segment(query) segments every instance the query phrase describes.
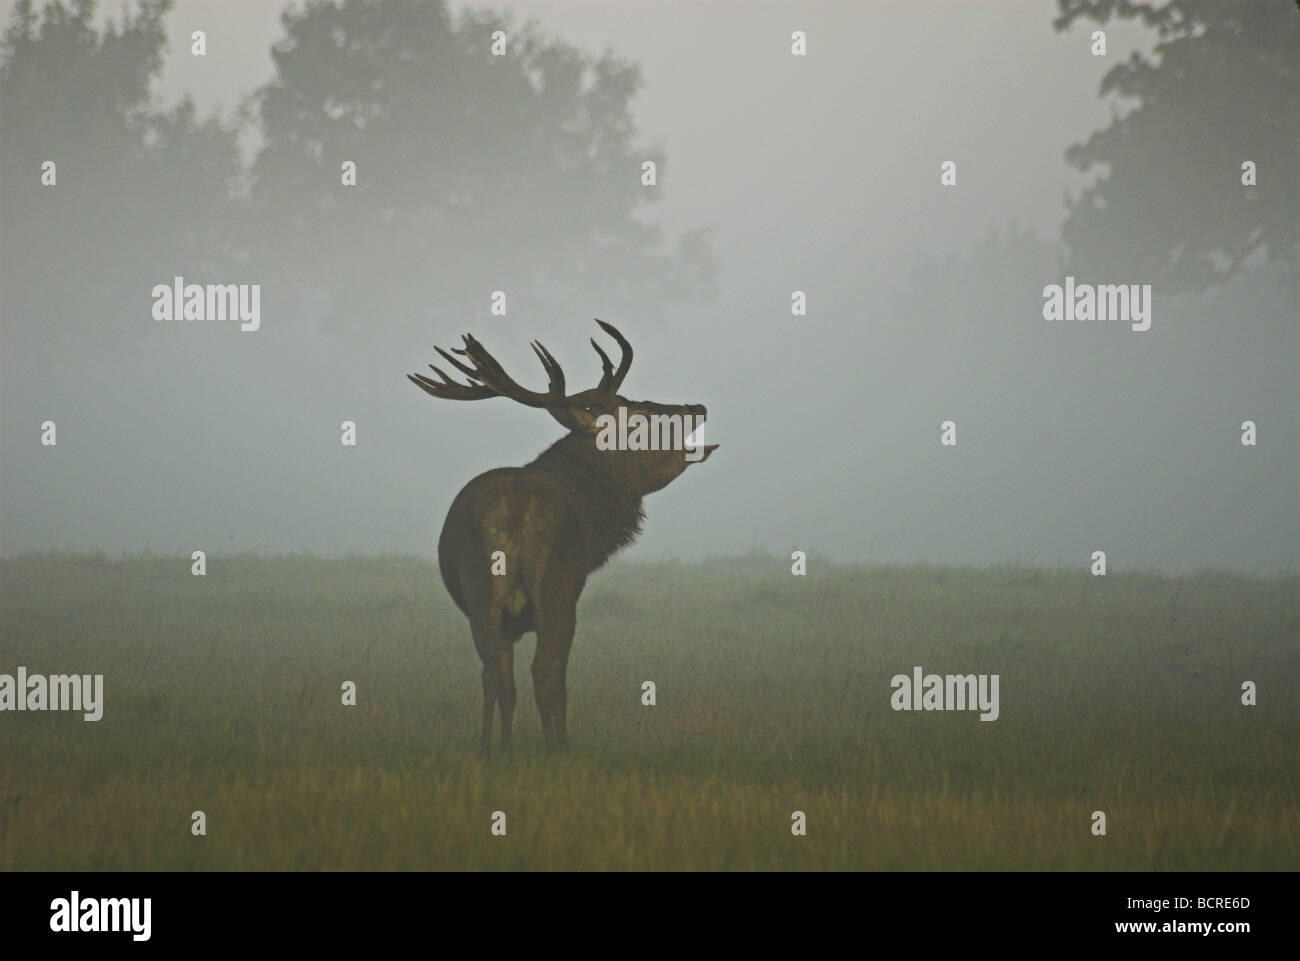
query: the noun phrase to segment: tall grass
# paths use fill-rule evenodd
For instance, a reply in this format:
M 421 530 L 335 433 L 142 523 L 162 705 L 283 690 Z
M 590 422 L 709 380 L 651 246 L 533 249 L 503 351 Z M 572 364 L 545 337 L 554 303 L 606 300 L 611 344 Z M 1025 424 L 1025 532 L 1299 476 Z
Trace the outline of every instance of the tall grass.
M 569 674 L 570 756 L 545 756 L 530 687 L 531 635 L 516 645 L 520 697 L 513 757 L 474 760 L 480 709 L 479 666 L 463 616 L 452 606 L 431 563 L 408 557 L 214 557 L 198 578 L 186 559 L 36 554 L 0 563 L 0 672 L 104 674 L 105 710 L 98 724 L 65 713 L 0 713 L 0 869 L 1084 869 L 1295 869 L 1300 866 L 1297 578 L 1255 579 L 1209 573 L 1180 578 L 1021 568 L 849 567 L 813 562 L 808 577 L 792 577 L 787 561 L 757 556 L 700 563 L 619 563 L 594 575 L 583 600 Z M 973 712 L 892 712 L 890 678 L 917 665 L 929 672 L 1000 674 L 1001 718 L 982 723 Z M 1244 680 L 1258 684 L 1258 706 L 1240 704 Z M 791 835 L 791 813 L 806 812 L 808 836 Z M 191 836 L 191 812 L 206 813 L 207 836 Z M 341 705 L 342 682 L 357 683 L 358 705 Z M 507 836 L 490 834 L 493 811 L 506 812 Z M 643 681 L 656 683 L 656 706 L 641 705 Z M 1107 816 L 1107 836 L 1090 833 L 1095 810 Z

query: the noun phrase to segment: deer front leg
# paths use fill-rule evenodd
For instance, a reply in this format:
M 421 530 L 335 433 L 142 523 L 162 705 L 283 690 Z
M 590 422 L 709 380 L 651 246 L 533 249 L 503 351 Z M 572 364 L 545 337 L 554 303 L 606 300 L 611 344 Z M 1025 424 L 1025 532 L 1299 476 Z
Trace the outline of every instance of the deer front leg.
M 567 662 L 572 639 L 572 630 L 569 635 L 569 642 L 565 645 L 556 670 L 555 685 L 552 704 L 552 711 L 555 728 L 555 738 L 556 750 L 566 753 L 568 749 L 567 726 Z
M 538 707 L 546 749 L 548 753 L 553 752 L 554 748 L 554 733 L 552 716 L 548 707 L 547 694 L 547 680 L 548 668 L 542 658 L 540 640 L 537 653 L 533 662 L 531 670 L 534 682 L 535 699 Z

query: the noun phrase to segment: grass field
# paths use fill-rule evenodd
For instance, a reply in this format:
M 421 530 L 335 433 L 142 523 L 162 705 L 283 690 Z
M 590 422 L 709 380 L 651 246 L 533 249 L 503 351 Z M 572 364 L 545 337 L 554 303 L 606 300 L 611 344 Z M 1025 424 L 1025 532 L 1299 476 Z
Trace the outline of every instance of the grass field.
M 1209 574 L 1178 578 L 1022 568 L 845 567 L 812 560 L 808 577 L 791 577 L 788 561 L 758 556 L 702 563 L 617 563 L 593 576 L 582 603 L 569 676 L 570 756 L 546 757 L 531 692 L 532 635 L 517 645 L 516 754 L 484 764 L 474 759 L 480 711 L 479 665 L 467 629 L 429 562 L 413 558 L 210 557 L 206 577 L 191 576 L 189 559 L 38 555 L 0 562 L 0 672 L 104 674 L 105 716 L 93 724 L 72 713 L 0 713 L 0 870 L 131 869 L 1295 869 L 1300 867 L 1298 581 Z M 973 712 L 893 712 L 889 679 L 917 665 L 931 673 L 1000 673 L 1000 719 L 982 723 Z M 1258 706 L 1241 705 L 1242 681 L 1258 683 Z M 793 810 L 807 812 L 808 836 L 791 835 Z M 207 836 L 190 836 L 192 811 L 206 812 Z M 358 706 L 341 705 L 340 685 L 357 682 Z M 656 682 L 657 705 L 641 706 L 641 683 Z M 1107 836 L 1091 834 L 1093 810 L 1107 813 Z M 489 833 L 495 810 L 507 813 L 507 836 Z

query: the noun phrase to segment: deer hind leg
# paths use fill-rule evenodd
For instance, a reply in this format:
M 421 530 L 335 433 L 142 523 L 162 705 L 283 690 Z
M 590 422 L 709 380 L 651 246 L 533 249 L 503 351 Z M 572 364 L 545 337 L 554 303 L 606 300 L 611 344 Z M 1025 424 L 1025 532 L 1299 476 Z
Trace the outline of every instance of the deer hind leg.
M 566 676 L 568 658 L 576 625 L 575 611 L 569 607 L 558 613 L 552 613 L 539 618 L 537 630 L 538 644 L 532 667 L 535 694 L 542 722 L 543 732 L 548 752 L 565 751 L 568 747 L 566 718 L 567 704 Z
M 513 660 L 513 638 L 501 638 L 502 645 L 496 651 L 498 670 L 497 696 L 501 714 L 502 730 L 502 745 L 503 753 L 510 753 L 513 723 L 517 697 L 514 677 Z
M 474 642 L 482 662 L 483 722 L 478 755 L 486 760 L 490 755 L 490 740 L 494 712 L 499 706 L 502 716 L 502 749 L 509 752 L 516 697 L 513 669 L 513 640 L 503 637 L 498 625 L 487 618 L 475 618 L 471 623 Z
M 511 749 L 513 722 L 517 697 L 513 666 L 514 643 L 518 638 L 518 632 L 509 632 L 489 618 L 472 623 L 474 642 L 483 663 L 482 681 L 483 689 L 483 724 L 478 755 L 486 760 L 490 755 L 490 741 L 494 711 L 499 707 L 502 723 L 501 731 L 503 752 L 509 753 Z
M 481 735 L 478 754 L 480 758 L 487 759 L 490 754 L 490 738 L 492 723 L 497 697 L 497 679 L 498 665 L 492 653 L 492 644 L 483 638 L 478 628 L 472 625 L 475 645 L 483 664 L 482 677 L 483 706 Z

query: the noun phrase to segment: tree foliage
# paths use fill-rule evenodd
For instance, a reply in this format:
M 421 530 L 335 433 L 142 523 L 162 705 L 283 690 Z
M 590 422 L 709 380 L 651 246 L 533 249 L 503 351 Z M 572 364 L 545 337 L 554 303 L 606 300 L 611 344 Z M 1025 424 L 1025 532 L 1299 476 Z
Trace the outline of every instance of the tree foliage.
M 512 310 L 645 315 L 666 302 L 709 294 L 714 268 L 711 250 L 701 231 L 685 234 L 675 251 L 666 250 L 661 229 L 644 216 L 664 188 L 665 157 L 638 145 L 629 107 L 642 82 L 638 69 L 607 52 L 597 59 L 490 12 L 470 10 L 455 18 L 443 3 L 414 3 L 397 0 L 313 2 L 283 15 L 285 38 L 273 49 L 276 77 L 257 94 L 257 109 L 265 142 L 253 168 L 253 198 L 262 246 L 255 260 L 287 278 L 326 292 L 332 313 L 340 323 L 370 325 L 366 307 L 381 299 L 390 314 L 419 316 L 427 329 L 429 310 L 486 318 L 491 291 L 505 289 Z M 660 187 L 641 185 L 641 162 L 656 161 Z M 356 163 L 357 186 L 340 187 L 342 163 Z M 490 54 L 495 30 L 505 33 L 506 55 Z
M 1075 268 L 1117 277 L 1139 276 L 1160 282 L 1167 291 L 1197 290 L 1226 281 L 1251 263 L 1275 262 L 1294 283 L 1297 243 L 1300 124 L 1297 111 L 1299 17 L 1294 5 L 1273 0 L 1174 0 L 1157 7 L 1123 0 L 1059 0 L 1058 31 L 1086 18 L 1099 24 L 1135 19 L 1155 31 L 1154 57 L 1136 53 L 1104 74 L 1099 95 L 1119 97 L 1111 125 L 1067 149 L 1066 160 L 1081 171 L 1098 171 L 1097 180 L 1071 201 L 1063 235 Z M 1242 164 L 1251 160 L 1257 167 L 1257 187 L 1242 184 Z
M 37 4 L 24 0 L 14 6 L 0 48 L 0 128 L 3 138 L 0 269 L 5 348 L 39 365 L 92 352 L 128 351 L 153 331 L 151 289 L 179 274 L 194 283 L 261 283 L 264 309 L 276 329 L 303 335 L 324 311 L 343 328 L 401 338 L 403 322 L 425 334 L 439 308 L 463 321 L 485 315 L 491 290 L 507 290 L 512 312 L 562 311 L 565 317 L 652 315 L 667 303 L 709 295 L 717 265 L 705 231 L 687 231 L 672 248 L 651 215 L 665 183 L 665 156 L 639 145 L 629 107 L 642 82 L 638 69 L 610 54 L 594 57 L 489 12 L 471 10 L 454 17 L 442 2 L 343 0 L 286 8 L 283 37 L 272 50 L 276 74 L 231 122 L 199 117 L 189 97 L 163 103 L 158 97 L 172 0 L 145 0 L 112 19 L 101 17 L 93 0 Z M 660 187 L 641 186 L 641 161 L 656 160 Z M 496 29 L 507 34 L 508 55 L 489 54 Z M 357 164 L 357 186 L 341 185 L 342 162 Z M 245 133 L 259 149 L 249 169 L 239 143 Z M 45 161 L 56 163 L 57 185 L 40 182 Z
M 6 349 L 37 352 L 29 358 L 39 362 L 69 351 L 123 349 L 150 331 L 150 288 L 177 273 L 194 273 L 223 260 L 230 248 L 228 208 L 240 170 L 236 132 L 214 118 L 201 121 L 189 99 L 167 109 L 156 102 L 150 90 L 163 65 L 169 0 L 150 0 L 97 29 L 93 2 L 48 3 L 39 12 L 26 0 L 15 5 L 0 48 L 0 134 L 3 138 L 3 189 L 0 193 L 0 295 L 3 299 Z M 55 163 L 56 184 L 42 184 L 42 164 Z

